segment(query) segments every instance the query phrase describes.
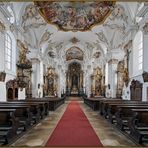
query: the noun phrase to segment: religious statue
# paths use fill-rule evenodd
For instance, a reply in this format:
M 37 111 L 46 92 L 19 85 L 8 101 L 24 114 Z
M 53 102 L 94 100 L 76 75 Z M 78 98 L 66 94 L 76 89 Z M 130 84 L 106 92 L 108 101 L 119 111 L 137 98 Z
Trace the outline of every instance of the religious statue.
M 50 67 L 49 67 L 47 72 L 45 76 L 45 81 L 43 86 L 45 87 L 43 87 L 44 91 L 44 95 L 52 96 L 56 96 L 57 94 L 57 90 L 58 92 L 57 87 L 58 89 L 57 85 L 58 87 L 57 82 L 58 76 L 57 75 L 54 68 Z
M 126 67 L 124 70 L 123 80 L 125 83 L 127 87 L 129 80 L 129 78 L 128 69 Z
M 101 83 L 102 79 L 102 75 L 101 68 L 97 67 L 98 68 L 95 68 L 91 78 L 92 78 L 92 94 L 96 96 L 102 95 L 102 84 Z
M 26 55 L 29 51 L 28 52 L 28 48 L 26 48 L 24 44 L 19 40 L 17 40 L 17 44 L 20 50 L 19 58 L 19 62 L 20 64 L 24 64 L 28 62 Z

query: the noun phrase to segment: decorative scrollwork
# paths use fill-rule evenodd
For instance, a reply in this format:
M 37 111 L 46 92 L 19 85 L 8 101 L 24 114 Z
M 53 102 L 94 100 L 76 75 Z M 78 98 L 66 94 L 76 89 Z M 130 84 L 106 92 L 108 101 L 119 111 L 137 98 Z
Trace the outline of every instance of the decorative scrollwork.
M 128 86 L 129 79 L 129 75 L 128 70 L 126 67 L 124 70 L 123 81 L 124 81 L 126 86 Z
M 0 20 L 0 32 L 3 33 L 4 32 L 6 27 L 5 26 Z

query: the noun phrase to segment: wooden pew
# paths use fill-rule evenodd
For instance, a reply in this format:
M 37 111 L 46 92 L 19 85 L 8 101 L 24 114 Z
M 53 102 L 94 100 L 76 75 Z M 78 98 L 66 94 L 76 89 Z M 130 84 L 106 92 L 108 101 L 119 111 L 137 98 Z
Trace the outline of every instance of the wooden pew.
M 65 97 L 61 98 L 44 98 L 48 100 L 49 104 L 49 111 L 54 111 L 61 105 L 65 102 Z
M 12 104 L 5 105 L 1 105 L 0 103 L 0 109 L 16 109 L 14 115 L 15 117 L 19 119 L 18 131 L 26 131 L 26 129 L 30 127 L 32 122 L 32 115 L 30 111 L 30 107 L 25 105 L 10 105 Z
M 32 115 L 32 118 L 34 122 L 35 123 L 39 122 L 41 118 L 41 113 L 40 109 L 39 104 L 35 103 L 30 103 L 24 102 L 24 103 L 17 101 L 13 101 L 9 102 L 0 102 L 1 106 L 4 105 L 9 105 L 7 104 L 12 105 L 17 105 L 21 106 L 26 105 L 30 107 L 30 111 Z
M 45 116 L 49 115 L 49 101 L 47 99 L 41 98 L 29 98 L 23 101 L 28 102 L 33 102 L 40 103 L 40 102 L 44 103 L 44 110 Z M 21 101 L 22 101 L 22 100 L 21 99 Z
M 102 101 L 103 97 L 101 98 L 102 97 L 98 98 L 89 98 L 83 97 L 84 103 L 86 104 L 95 111 L 99 110 L 99 105 L 101 99 Z
M 18 103 L 25 104 L 25 103 L 30 105 L 31 104 L 36 104 L 39 106 L 40 112 L 39 110 L 40 114 L 40 118 L 42 119 L 46 116 L 47 112 L 46 114 L 48 108 L 47 104 L 49 104 L 43 101 L 39 101 L 26 99 L 27 100 L 22 100 L 10 101 L 15 103 L 16 101 Z M 46 112 L 45 113 L 45 111 L 46 111 Z
M 18 127 L 18 122 L 14 115 L 14 113 L 16 109 L 0 109 L 0 142 L 4 144 L 8 144 L 9 140 L 13 138 L 16 135 Z
M 126 100 L 120 100 L 116 101 L 118 100 L 112 100 L 114 101 L 108 100 L 110 101 L 106 101 L 102 103 L 102 107 L 101 108 L 102 114 L 100 115 L 103 115 L 106 119 L 107 117 L 108 113 L 107 115 L 108 109 L 109 107 L 114 104 L 114 105 L 118 106 L 119 105 L 124 105 L 128 104 L 126 105 L 131 104 L 137 104 L 142 103 L 140 104 L 145 104 L 145 101 L 144 103 L 140 101 L 136 101 Z
M 148 101 L 147 103 L 140 102 L 136 102 L 130 101 L 132 102 L 124 102 L 112 103 L 108 104 L 107 113 L 104 115 L 106 115 L 106 119 L 107 117 L 112 124 L 115 120 L 115 114 L 118 110 L 118 107 L 120 106 L 124 107 L 133 105 L 133 106 L 136 105 L 137 107 L 137 105 L 141 106 L 139 105 L 143 106 L 148 105 Z
M 103 114 L 106 119 L 107 110 L 108 108 L 108 104 L 113 103 L 118 103 L 122 102 L 120 103 L 125 102 L 129 100 L 124 100 L 124 101 L 120 99 L 103 99 L 105 100 L 100 100 L 100 105 L 99 103 L 100 108 L 99 106 L 100 110 L 100 113 L 102 116 Z
M 133 118 L 133 112 L 130 110 L 135 109 L 148 109 L 148 104 L 140 104 L 142 105 L 138 104 L 131 104 L 133 105 L 122 106 L 118 106 L 118 110 L 115 114 L 117 123 L 117 126 L 120 130 L 124 131 L 128 129 L 129 131 L 128 121 L 132 116 Z
M 146 141 L 147 143 L 148 141 L 148 108 L 146 109 L 132 109 L 133 115 L 129 120 L 128 123 L 130 130 L 130 136 L 137 142 L 141 144 Z

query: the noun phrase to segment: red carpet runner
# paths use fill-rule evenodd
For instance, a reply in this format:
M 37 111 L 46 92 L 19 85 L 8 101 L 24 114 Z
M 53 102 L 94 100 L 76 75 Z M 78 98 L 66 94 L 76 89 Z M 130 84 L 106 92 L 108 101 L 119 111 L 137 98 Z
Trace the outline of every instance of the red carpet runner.
M 87 118 L 80 107 L 78 102 L 76 101 L 71 101 L 66 110 L 64 114 L 60 120 L 57 126 L 46 144 L 46 146 L 102 146 L 101 142 L 100 141 L 92 127 L 89 122 Z

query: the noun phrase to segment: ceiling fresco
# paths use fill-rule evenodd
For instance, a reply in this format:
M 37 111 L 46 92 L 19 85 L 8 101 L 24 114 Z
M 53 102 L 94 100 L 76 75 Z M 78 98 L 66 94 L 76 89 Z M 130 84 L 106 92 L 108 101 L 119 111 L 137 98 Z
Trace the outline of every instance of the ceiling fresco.
M 79 48 L 75 46 L 71 47 L 71 48 L 67 50 L 66 55 L 66 59 L 67 61 L 70 60 L 74 59 L 83 60 L 83 51 Z
M 57 26 L 60 30 L 65 31 L 86 31 L 90 29 L 94 26 L 100 24 L 102 24 L 112 11 L 114 7 L 115 3 L 116 2 L 110 1 L 90 2 L 58 2 L 42 1 L 41 1 L 34 2 L 37 7 L 38 7 L 40 13 L 43 17 L 49 24 L 53 24 Z

